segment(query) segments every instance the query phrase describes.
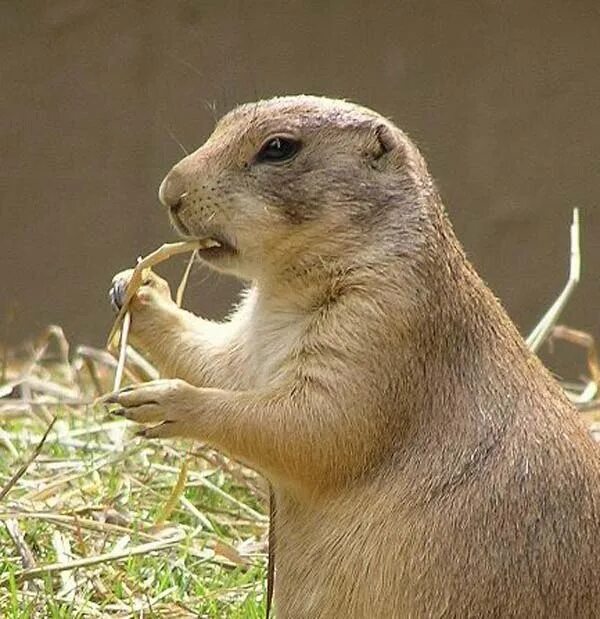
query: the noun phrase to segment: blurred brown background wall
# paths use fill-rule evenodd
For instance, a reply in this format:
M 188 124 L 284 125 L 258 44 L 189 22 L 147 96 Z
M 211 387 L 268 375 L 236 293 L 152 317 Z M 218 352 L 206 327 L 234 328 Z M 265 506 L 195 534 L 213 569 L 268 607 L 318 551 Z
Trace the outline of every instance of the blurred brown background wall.
M 422 0 L 391 2 L 202 1 L 198 0 L 106 2 L 87 0 L 26 1 L 0 3 L 0 318 L 15 314 L 7 334 L 11 343 L 31 336 L 48 323 L 62 324 L 72 341 L 100 344 L 112 320 L 105 294 L 112 275 L 173 235 L 157 202 L 156 189 L 163 175 L 182 154 L 176 140 L 192 150 L 210 133 L 215 117 L 237 103 L 283 93 L 317 93 L 357 100 L 392 117 L 423 147 L 459 235 L 472 259 L 523 331 L 530 329 L 563 285 L 567 271 L 568 227 L 573 205 L 583 208 L 584 280 L 564 319 L 600 335 L 600 112 L 600 9 L 597 1 L 508 1 L 450 2 Z M 197 270 L 188 292 L 188 305 L 204 313 L 221 316 L 234 296 L 235 284 Z M 181 259 L 167 269 L 174 275 L 182 269 Z

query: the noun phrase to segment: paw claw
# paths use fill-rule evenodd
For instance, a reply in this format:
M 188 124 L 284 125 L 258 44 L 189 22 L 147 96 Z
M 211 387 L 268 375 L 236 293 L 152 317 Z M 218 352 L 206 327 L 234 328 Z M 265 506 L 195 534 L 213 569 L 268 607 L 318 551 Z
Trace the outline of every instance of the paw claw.
M 153 426 L 145 428 L 140 436 L 142 436 L 147 439 L 163 439 L 174 438 L 178 436 L 177 429 L 178 425 L 174 422 L 168 421 L 163 421 L 163 422 Z
M 135 385 L 130 385 L 116 391 L 114 391 L 98 398 L 95 403 L 110 404 L 117 404 L 121 403 L 120 399 L 122 395 L 131 392 L 135 389 Z
M 111 287 L 108 292 L 109 299 L 111 307 L 114 313 L 118 314 L 120 310 L 120 306 L 117 300 L 114 288 Z
M 126 294 L 127 283 L 124 278 L 119 279 L 113 283 L 109 290 L 109 297 L 112 309 L 116 314 L 121 310 Z
M 186 417 L 193 414 L 194 406 L 193 402 L 198 390 L 179 379 L 161 379 L 145 383 L 129 385 L 119 390 L 102 397 L 99 401 L 106 405 L 115 405 L 113 410 L 109 410 L 109 414 L 115 417 L 125 418 L 140 424 L 147 424 L 135 435 L 145 438 L 174 438 L 190 434 L 186 430 Z M 202 402 L 197 406 L 202 409 Z

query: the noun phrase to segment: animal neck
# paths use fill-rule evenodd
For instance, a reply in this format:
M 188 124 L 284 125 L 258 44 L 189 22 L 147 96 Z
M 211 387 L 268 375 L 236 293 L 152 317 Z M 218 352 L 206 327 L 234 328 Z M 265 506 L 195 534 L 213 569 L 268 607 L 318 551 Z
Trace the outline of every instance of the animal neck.
M 460 251 L 452 257 L 445 256 L 445 264 L 426 274 L 429 298 L 407 324 L 402 372 L 411 379 L 405 382 L 403 397 L 405 407 L 398 419 L 397 454 L 411 455 L 409 462 L 418 464 L 423 487 L 432 492 L 461 482 L 476 470 L 482 470 L 488 460 L 492 460 L 507 440 L 515 424 L 535 423 L 525 415 L 535 397 L 545 401 L 540 404 L 541 409 L 560 396 L 525 345 L 514 326 L 491 292 L 479 278 Z
M 254 282 L 264 306 L 276 310 L 308 315 L 318 311 L 324 305 L 333 301 L 346 281 L 361 267 L 352 261 L 338 255 L 323 253 L 317 256 L 305 255 L 300 257 L 292 264 L 271 273 L 265 273 Z

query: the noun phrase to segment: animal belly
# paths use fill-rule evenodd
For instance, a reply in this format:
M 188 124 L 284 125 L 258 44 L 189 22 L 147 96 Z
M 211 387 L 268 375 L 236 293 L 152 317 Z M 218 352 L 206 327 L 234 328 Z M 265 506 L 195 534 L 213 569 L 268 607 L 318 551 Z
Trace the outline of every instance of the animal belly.
M 337 511 L 317 510 L 313 513 L 296 514 L 296 518 L 287 521 L 280 512 L 277 525 L 275 596 L 278 619 L 355 619 L 403 617 L 409 616 L 405 603 L 405 574 L 400 557 L 402 552 L 396 531 L 399 523 L 390 523 L 387 528 L 395 539 L 386 539 L 385 528 L 377 530 L 379 522 L 365 515 L 364 510 L 345 510 L 345 514 Z

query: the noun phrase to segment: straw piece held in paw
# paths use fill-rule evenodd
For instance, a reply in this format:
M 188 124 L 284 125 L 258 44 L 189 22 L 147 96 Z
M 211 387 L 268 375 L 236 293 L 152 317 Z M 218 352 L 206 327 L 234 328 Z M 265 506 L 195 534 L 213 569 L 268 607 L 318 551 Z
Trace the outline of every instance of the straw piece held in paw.
M 121 329 L 120 346 L 118 361 L 115 373 L 113 388 L 115 391 L 120 388 L 125 367 L 127 348 L 127 344 L 131 320 L 131 316 L 130 312 L 125 312 Z
M 115 336 L 128 309 L 129 303 L 143 282 L 144 278 L 144 271 L 166 260 L 175 255 L 192 251 L 199 249 L 203 246 L 203 241 L 185 241 L 169 244 L 165 244 L 139 261 L 134 270 L 128 285 L 126 296 L 109 334 L 106 347 L 110 350 L 114 347 Z
M 178 307 L 182 307 L 183 298 L 193 264 L 197 255 L 197 250 L 194 250 L 191 254 L 183 275 L 179 285 L 176 292 L 176 303 Z

